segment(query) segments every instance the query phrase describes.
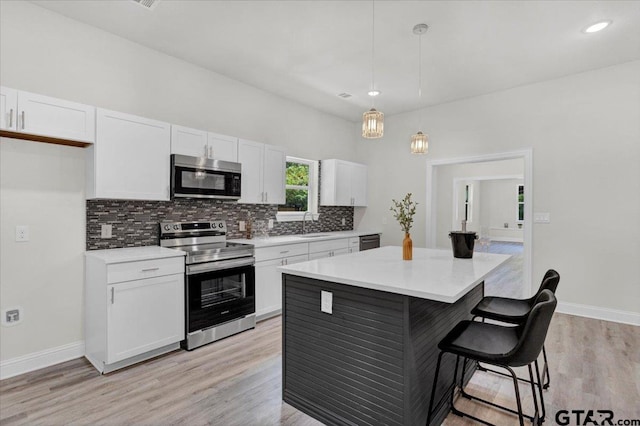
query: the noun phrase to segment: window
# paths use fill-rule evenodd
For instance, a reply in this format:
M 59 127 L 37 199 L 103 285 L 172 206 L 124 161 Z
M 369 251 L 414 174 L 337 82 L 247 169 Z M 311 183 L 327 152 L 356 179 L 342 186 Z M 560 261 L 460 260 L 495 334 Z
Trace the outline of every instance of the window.
M 518 185 L 518 216 L 517 221 L 519 222 L 523 222 L 524 220 L 524 185 Z
M 468 223 L 472 222 L 472 211 L 473 191 L 473 187 L 470 183 L 465 186 L 465 191 L 464 214 L 464 220 Z
M 317 212 L 318 198 L 318 187 L 317 183 L 318 175 L 318 161 L 292 157 L 288 156 L 286 164 L 286 195 L 285 204 L 278 205 L 277 221 L 301 221 L 305 212 L 312 212 L 314 220 L 318 218 Z

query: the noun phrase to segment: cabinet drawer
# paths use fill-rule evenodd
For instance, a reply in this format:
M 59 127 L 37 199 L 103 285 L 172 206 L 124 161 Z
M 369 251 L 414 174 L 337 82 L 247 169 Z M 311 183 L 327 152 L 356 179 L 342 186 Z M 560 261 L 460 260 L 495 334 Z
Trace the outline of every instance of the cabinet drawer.
M 184 273 L 184 257 L 174 257 L 176 258 L 157 259 L 141 261 L 110 264 L 107 267 L 107 283 L 109 284 L 168 275 L 175 274 L 180 274 Z
M 348 239 L 344 238 L 340 239 L 321 241 L 317 241 L 309 243 L 309 253 L 314 253 L 326 251 L 337 250 L 345 248 L 348 248 Z
M 269 247 L 255 248 L 255 256 L 256 262 L 267 260 L 308 254 L 308 243 L 298 243 L 296 244 L 292 244 Z

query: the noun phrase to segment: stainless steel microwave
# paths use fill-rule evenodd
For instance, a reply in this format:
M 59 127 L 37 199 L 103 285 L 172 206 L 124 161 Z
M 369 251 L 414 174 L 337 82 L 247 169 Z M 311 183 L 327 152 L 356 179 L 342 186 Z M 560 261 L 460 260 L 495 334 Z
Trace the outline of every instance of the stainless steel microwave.
M 199 157 L 171 154 L 171 197 L 204 198 L 239 199 L 241 195 L 241 164 L 237 163 Z

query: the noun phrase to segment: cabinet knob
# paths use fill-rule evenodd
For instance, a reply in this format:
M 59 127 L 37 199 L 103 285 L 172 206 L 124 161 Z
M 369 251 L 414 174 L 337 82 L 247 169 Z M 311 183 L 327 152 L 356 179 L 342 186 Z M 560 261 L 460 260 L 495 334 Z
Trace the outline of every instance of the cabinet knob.
M 13 109 L 10 109 L 8 120 L 8 126 L 9 128 L 13 127 Z
M 111 304 L 114 304 L 114 287 L 112 287 L 111 290 Z
M 22 111 L 21 114 L 21 127 L 24 131 L 25 127 L 25 111 Z

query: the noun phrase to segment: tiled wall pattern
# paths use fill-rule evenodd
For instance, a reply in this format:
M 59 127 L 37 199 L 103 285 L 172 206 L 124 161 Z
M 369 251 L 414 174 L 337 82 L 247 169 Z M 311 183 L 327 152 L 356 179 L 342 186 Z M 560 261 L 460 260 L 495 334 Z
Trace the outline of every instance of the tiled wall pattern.
M 302 233 L 302 222 L 276 222 L 277 205 L 254 205 L 211 199 L 183 199 L 170 201 L 96 200 L 86 200 L 86 212 L 87 250 L 154 245 L 158 245 L 159 234 L 158 223 L 164 221 L 226 220 L 228 229 L 228 238 L 243 238 L 245 233 L 238 230 L 238 221 L 247 219 L 250 214 L 254 222 L 274 219 L 274 228 L 268 231 L 270 235 L 286 235 Z M 319 221 L 310 222 L 309 232 L 323 232 L 353 230 L 354 207 L 331 207 L 319 206 Z M 112 224 L 112 238 L 102 240 L 101 236 L 101 224 Z M 345 225 L 340 224 L 344 217 Z

